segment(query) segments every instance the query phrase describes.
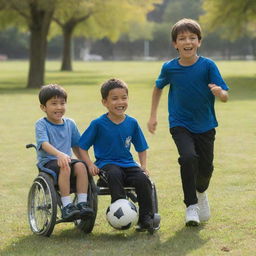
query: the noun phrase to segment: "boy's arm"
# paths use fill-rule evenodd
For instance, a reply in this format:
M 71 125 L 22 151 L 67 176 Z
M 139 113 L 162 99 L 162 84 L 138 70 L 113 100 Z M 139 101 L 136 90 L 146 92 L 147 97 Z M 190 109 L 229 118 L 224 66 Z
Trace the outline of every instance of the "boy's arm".
M 156 130 L 157 122 L 157 110 L 161 96 L 163 90 L 156 87 L 155 87 L 152 94 L 151 112 L 149 120 L 147 124 L 149 132 L 154 134 L 155 130 Z
M 227 102 L 228 100 L 228 93 L 227 91 L 222 89 L 221 87 L 216 85 L 217 84 L 209 84 L 208 86 L 213 94 L 214 96 L 219 97 L 219 99 L 223 102 Z
M 80 151 L 78 146 L 74 146 L 76 147 L 72 147 L 72 150 L 75 155 L 78 159 L 81 159 L 81 156 Z
M 48 142 L 43 142 L 41 146 L 43 150 L 47 152 L 48 154 L 53 155 L 57 157 L 57 162 L 59 167 L 64 168 L 69 168 L 69 164 L 71 161 L 70 156 L 69 156 L 62 152 L 58 150 Z
M 80 159 L 84 161 L 86 164 L 90 173 L 94 176 L 98 174 L 99 173 L 99 169 L 98 168 L 91 160 L 89 154 L 87 150 L 83 150 L 82 148 L 79 148 L 79 151 Z
M 147 151 L 145 150 L 146 151 L 138 152 L 139 161 L 141 166 L 141 167 L 147 176 L 148 174 L 149 176 L 149 170 L 148 172 L 146 165 L 147 167 Z

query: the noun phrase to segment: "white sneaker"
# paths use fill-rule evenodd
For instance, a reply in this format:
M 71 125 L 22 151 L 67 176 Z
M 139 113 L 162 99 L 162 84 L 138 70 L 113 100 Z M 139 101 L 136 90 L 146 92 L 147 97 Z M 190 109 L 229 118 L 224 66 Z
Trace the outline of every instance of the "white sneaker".
M 200 221 L 204 222 L 205 221 L 209 220 L 210 216 L 210 210 L 207 194 L 206 192 L 201 193 L 197 192 L 196 192 L 198 200 L 199 212 L 199 217 Z
M 186 217 L 185 222 L 186 220 L 186 226 L 198 226 L 200 224 L 199 215 L 199 209 L 198 204 L 193 204 L 195 205 L 190 205 L 190 206 L 186 208 Z

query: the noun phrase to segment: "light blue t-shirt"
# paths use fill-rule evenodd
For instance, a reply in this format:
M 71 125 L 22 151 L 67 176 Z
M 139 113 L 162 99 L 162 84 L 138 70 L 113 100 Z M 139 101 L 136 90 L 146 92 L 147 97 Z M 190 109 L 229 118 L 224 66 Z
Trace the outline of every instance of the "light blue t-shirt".
M 228 87 L 222 78 L 216 64 L 210 59 L 200 56 L 197 61 L 197 62 L 190 66 L 183 66 L 179 64 L 179 59 L 177 58 L 171 60 L 163 64 L 160 74 L 156 82 L 156 87 L 160 89 L 164 88 L 166 85 L 170 84 L 168 99 L 169 122 L 169 126 L 172 127 L 182 126 L 194 133 L 202 133 L 218 126 L 214 108 L 215 97 L 209 89 L 208 84 L 213 83 L 219 86 L 224 90 L 228 90 Z
M 36 134 L 37 150 L 37 154 L 38 162 L 39 166 L 43 166 L 46 163 L 51 160 L 56 160 L 55 156 L 49 154 L 43 150 L 41 146 L 43 142 L 48 142 L 57 149 L 62 152 L 70 156 L 71 158 L 72 154 L 71 148 L 77 146 L 80 138 L 80 134 L 75 123 L 72 119 L 67 118 L 63 118 L 63 124 L 56 124 L 52 123 L 45 118 L 41 118 L 36 122 L 35 126 Z
M 107 164 L 115 164 L 122 167 L 126 167 L 139 166 L 134 160 L 132 155 L 130 151 L 131 144 L 133 144 L 136 151 L 139 152 L 145 151 L 148 147 L 147 143 L 141 129 L 138 124 L 137 120 L 127 115 L 122 123 L 118 124 L 113 123 L 107 116 L 107 114 L 105 114 L 92 121 L 89 126 L 82 135 L 79 142 L 79 146 L 83 149 L 88 150 L 92 145 L 94 149 L 94 153 L 96 160 L 95 164 L 100 168 Z

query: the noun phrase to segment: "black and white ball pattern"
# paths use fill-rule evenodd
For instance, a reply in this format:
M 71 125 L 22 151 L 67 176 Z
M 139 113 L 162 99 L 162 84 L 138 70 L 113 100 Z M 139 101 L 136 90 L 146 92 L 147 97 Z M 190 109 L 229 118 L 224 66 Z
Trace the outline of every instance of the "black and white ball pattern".
M 112 227 L 116 229 L 123 230 L 128 229 L 134 225 L 137 224 L 138 220 L 138 212 L 136 206 L 131 202 L 125 199 L 119 199 L 110 205 L 107 209 L 106 214 L 106 218 L 108 222 Z

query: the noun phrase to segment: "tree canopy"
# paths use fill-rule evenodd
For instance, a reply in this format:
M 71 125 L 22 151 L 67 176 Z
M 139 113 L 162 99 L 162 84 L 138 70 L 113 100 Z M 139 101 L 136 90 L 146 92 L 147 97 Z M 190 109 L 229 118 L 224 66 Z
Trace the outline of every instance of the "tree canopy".
M 227 38 L 231 40 L 244 36 L 248 36 L 252 38 L 256 37 L 256 0 L 235 0 L 231 1 L 221 0 L 203 0 L 203 9 L 205 10 L 205 14 L 200 17 L 200 21 L 210 33 L 212 31 L 217 31 L 221 34 L 223 38 Z
M 100 0 L 63 0 L 63 5 L 56 9 L 53 19 L 62 30 L 64 44 L 63 49 L 62 70 L 72 70 L 71 63 L 71 40 L 73 35 L 84 36 L 85 38 L 96 39 L 108 38 L 110 41 L 115 42 L 119 39 L 122 34 L 127 34 L 130 39 L 133 39 L 145 37 L 150 37 L 151 26 L 147 21 L 147 13 L 154 8 L 154 4 L 162 2 L 162 0 L 113 0 L 104 1 Z M 55 33 L 59 33 L 56 27 L 52 27 Z
M 135 21 L 140 24 L 146 21 L 146 14 L 154 8 L 154 4 L 163 1 L 161 0 L 109 0 L 107 1 L 99 0 L 12 0 L 0 0 L 0 18 L 2 22 L 2 29 L 10 25 L 29 30 L 30 34 L 30 52 L 29 71 L 27 88 L 39 88 L 44 82 L 44 74 L 47 43 L 47 38 L 51 22 L 53 18 L 62 29 L 63 33 L 66 37 L 67 49 L 70 49 L 70 45 L 71 37 L 78 24 L 81 24 L 80 31 L 78 28 L 76 33 L 82 33 L 88 37 L 107 37 L 114 41 L 118 39 L 122 33 L 128 33 Z

